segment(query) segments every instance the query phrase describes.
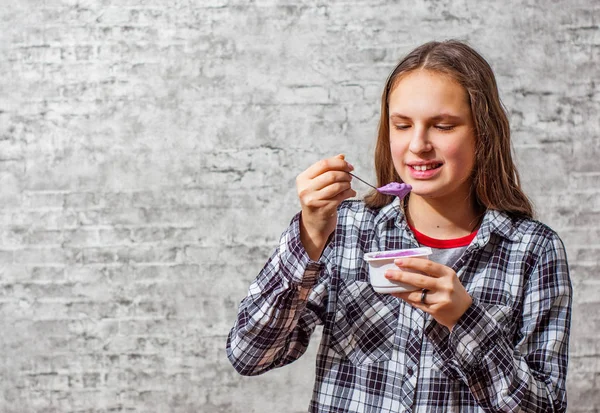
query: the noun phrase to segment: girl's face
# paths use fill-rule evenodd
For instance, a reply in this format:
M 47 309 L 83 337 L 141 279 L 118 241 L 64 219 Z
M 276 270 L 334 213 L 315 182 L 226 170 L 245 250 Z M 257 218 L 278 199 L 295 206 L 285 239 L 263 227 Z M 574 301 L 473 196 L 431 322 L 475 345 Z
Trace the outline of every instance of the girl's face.
M 404 75 L 389 95 L 389 120 L 391 153 L 395 169 L 404 182 L 411 185 L 413 194 L 427 198 L 467 200 L 471 192 L 472 173 L 475 161 L 475 145 L 474 126 L 466 90 L 457 82 L 445 75 L 426 70 L 418 70 Z

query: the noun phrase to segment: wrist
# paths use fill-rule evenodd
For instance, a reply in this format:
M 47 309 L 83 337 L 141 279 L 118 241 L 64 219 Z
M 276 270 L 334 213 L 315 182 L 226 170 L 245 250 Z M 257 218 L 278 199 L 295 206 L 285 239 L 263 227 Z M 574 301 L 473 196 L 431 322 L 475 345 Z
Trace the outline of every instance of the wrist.
M 318 261 L 333 231 L 324 231 L 316 229 L 312 226 L 306 225 L 306 224 L 302 216 L 300 218 L 300 237 L 302 244 L 311 260 Z

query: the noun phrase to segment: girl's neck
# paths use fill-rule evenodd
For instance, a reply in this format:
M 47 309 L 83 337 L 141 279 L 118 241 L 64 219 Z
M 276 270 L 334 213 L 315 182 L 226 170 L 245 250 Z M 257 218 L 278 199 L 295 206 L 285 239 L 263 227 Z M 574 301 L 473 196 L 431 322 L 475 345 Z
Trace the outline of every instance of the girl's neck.
M 463 198 L 462 202 L 453 202 L 446 199 L 442 200 L 424 198 L 417 195 L 411 194 L 405 206 L 405 213 L 409 224 L 423 234 L 436 239 L 452 239 L 462 237 L 468 235 L 477 229 L 479 226 L 483 213 L 477 209 L 472 197 Z

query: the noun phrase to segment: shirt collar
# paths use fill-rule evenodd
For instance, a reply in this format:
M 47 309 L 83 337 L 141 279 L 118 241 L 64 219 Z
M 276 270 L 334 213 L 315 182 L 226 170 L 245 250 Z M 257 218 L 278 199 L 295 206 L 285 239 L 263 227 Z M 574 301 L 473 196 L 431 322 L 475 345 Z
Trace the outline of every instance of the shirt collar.
M 481 225 L 477 235 L 474 241 L 476 242 L 481 241 L 481 245 L 485 245 L 489 240 L 491 234 L 495 234 L 513 242 L 517 242 L 522 239 L 523 235 L 519 230 L 516 222 L 505 213 L 497 210 L 487 210 L 485 214 Z
M 395 196 L 393 201 L 382 208 L 381 209 L 378 214 L 378 221 L 381 222 L 392 220 L 395 220 L 396 226 L 402 229 L 406 225 L 404 224 L 405 218 L 404 211 L 400 199 Z

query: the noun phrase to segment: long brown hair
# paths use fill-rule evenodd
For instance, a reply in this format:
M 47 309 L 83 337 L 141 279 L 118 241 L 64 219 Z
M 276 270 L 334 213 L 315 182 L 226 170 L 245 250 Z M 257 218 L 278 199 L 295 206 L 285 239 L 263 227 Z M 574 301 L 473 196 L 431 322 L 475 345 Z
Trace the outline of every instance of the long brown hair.
M 391 155 L 389 137 L 389 95 L 404 75 L 418 69 L 424 69 L 449 76 L 465 88 L 468 96 L 476 135 L 475 164 L 473 174 L 473 190 L 477 208 L 482 210 L 491 209 L 502 211 L 514 216 L 533 217 L 532 204 L 522 190 L 518 173 L 512 158 L 509 123 L 506 112 L 500 100 L 497 85 L 493 71 L 484 58 L 472 48 L 464 43 L 454 40 L 441 42 L 428 42 L 409 53 L 396 67 L 388 77 L 381 101 L 381 110 L 375 154 L 375 167 L 378 187 L 394 181 L 402 182 L 394 167 Z M 372 190 L 365 198 L 366 205 L 373 208 L 379 208 L 390 203 L 394 198 Z

